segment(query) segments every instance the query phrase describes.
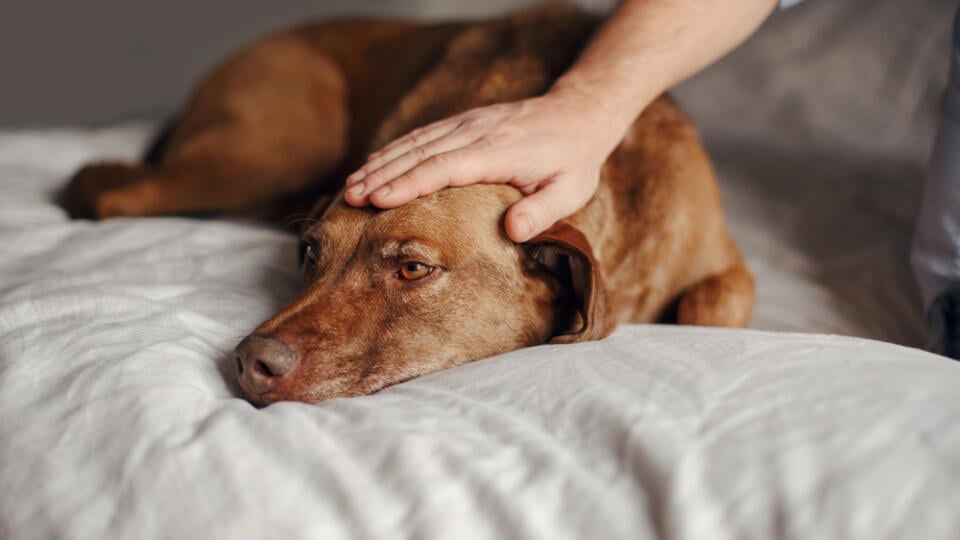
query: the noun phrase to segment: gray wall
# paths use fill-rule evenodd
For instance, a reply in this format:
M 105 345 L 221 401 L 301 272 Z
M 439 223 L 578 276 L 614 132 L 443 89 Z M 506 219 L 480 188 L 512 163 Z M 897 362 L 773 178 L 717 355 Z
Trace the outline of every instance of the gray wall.
M 338 14 L 361 14 L 429 18 L 485 15 L 533 2 L 529 0 L 450 1 L 446 0 L 187 0 L 146 1 L 140 0 L 0 0 L 0 127 L 35 125 L 100 124 L 131 118 L 156 118 L 172 111 L 198 75 L 237 46 L 265 32 L 310 18 Z M 604 0 L 591 0 L 602 5 Z

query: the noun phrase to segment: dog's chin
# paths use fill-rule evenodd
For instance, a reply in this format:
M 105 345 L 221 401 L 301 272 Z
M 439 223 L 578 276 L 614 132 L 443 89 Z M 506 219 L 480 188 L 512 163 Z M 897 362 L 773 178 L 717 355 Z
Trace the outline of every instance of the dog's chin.
M 299 402 L 309 404 L 317 404 L 330 399 L 362 396 L 372 394 L 389 387 L 412 379 L 417 376 L 410 376 L 393 382 L 379 381 L 364 381 L 363 383 L 354 385 L 330 384 L 319 385 L 313 388 L 298 392 L 271 391 L 264 393 L 256 393 L 249 391 L 241 385 L 245 399 L 258 408 L 262 408 L 277 402 Z
M 316 404 L 331 399 L 343 397 L 353 397 L 364 395 L 364 392 L 355 392 L 347 391 L 333 392 L 311 391 L 295 394 L 282 392 L 273 391 L 261 394 L 256 394 L 248 392 L 244 392 L 245 399 L 258 408 L 262 408 L 278 402 L 297 402 L 309 404 Z

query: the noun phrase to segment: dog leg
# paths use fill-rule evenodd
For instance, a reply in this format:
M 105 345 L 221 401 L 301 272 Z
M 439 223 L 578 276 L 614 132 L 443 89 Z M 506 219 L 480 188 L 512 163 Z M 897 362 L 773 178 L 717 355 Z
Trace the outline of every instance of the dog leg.
M 115 217 L 140 217 L 171 214 L 222 213 L 242 213 L 249 210 L 267 208 L 281 198 L 309 186 L 313 174 L 321 175 L 323 167 L 305 167 L 295 162 L 283 162 L 270 155 L 271 149 L 237 144 L 228 134 L 210 133 L 208 137 L 187 141 L 192 150 L 181 151 L 158 167 L 140 164 L 98 163 L 85 166 L 74 175 L 61 197 L 61 203 L 73 218 L 105 219 Z
M 100 162 L 86 165 L 76 172 L 66 187 L 59 195 L 59 203 L 73 219 L 90 219 L 97 218 L 97 203 L 103 194 L 110 191 L 117 190 L 134 183 L 144 178 L 152 172 L 151 168 L 146 165 L 132 164 L 117 162 Z
M 301 191 L 322 180 L 335 167 L 340 156 L 297 156 L 285 142 L 282 135 L 271 137 L 262 130 L 253 132 L 243 126 L 208 129 L 182 142 L 155 169 L 145 165 L 98 164 L 82 168 L 69 183 L 65 200 L 74 202 L 72 214 L 100 219 L 115 217 L 138 217 L 171 214 L 222 213 L 243 213 L 253 209 L 262 210 L 284 197 Z M 318 148 L 322 148 L 322 141 L 314 140 Z M 337 185 L 329 187 L 331 191 L 338 189 Z
M 156 156 L 156 166 L 103 164 L 85 167 L 74 176 L 63 195 L 71 215 L 102 219 L 121 216 L 136 217 L 168 214 L 245 213 L 253 209 L 259 211 L 306 190 L 333 192 L 340 188 L 341 180 L 331 175 L 343 160 L 347 150 L 348 115 L 346 82 L 340 68 L 329 58 L 296 35 L 282 34 L 259 42 L 233 57 L 200 84 L 170 133 L 166 148 Z
M 746 327 L 749 322 L 755 298 L 755 290 L 753 277 L 741 259 L 736 264 L 724 271 L 707 277 L 687 288 L 682 294 L 678 305 L 677 318 L 678 324 L 707 326 Z

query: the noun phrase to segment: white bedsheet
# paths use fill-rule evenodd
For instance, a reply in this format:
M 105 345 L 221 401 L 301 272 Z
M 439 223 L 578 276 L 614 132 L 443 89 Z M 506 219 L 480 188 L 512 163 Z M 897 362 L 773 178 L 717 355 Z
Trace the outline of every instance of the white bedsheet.
M 818 538 L 958 538 L 960 530 L 960 364 L 920 351 L 868 340 L 808 334 L 627 325 L 602 342 L 524 350 L 405 383 L 374 396 L 326 402 L 318 406 L 286 403 L 258 410 L 238 398 L 228 354 L 238 339 L 294 293 L 297 285 L 294 238 L 253 223 L 171 218 L 72 223 L 50 200 L 68 172 L 91 156 L 134 157 L 148 136 L 149 125 L 97 130 L 0 133 L 0 487 L 0 538 L 441 538 L 627 538 L 631 539 Z M 835 310 L 835 297 L 808 293 L 822 289 L 776 235 L 748 234 L 746 245 L 762 287 L 758 327 L 815 330 L 828 323 L 853 330 Z

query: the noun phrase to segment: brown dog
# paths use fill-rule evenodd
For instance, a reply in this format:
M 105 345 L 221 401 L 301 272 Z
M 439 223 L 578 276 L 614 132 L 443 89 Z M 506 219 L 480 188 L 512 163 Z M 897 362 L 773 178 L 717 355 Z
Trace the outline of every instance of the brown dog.
M 296 29 L 260 41 L 227 61 L 202 82 L 155 159 L 141 165 L 93 164 L 76 173 L 64 195 L 72 215 L 98 218 L 208 212 L 277 214 L 284 203 L 320 199 L 302 233 L 304 292 L 237 346 L 237 375 L 247 396 L 259 405 L 285 399 L 315 402 L 332 397 L 366 394 L 413 377 L 526 346 L 600 339 L 611 332 L 618 321 L 746 326 L 754 303 L 753 279 L 725 228 L 715 177 L 692 124 L 669 98 L 658 99 L 639 117 L 602 169 L 600 187 L 587 207 L 529 242 L 518 246 L 507 238 L 501 225 L 505 211 L 521 194 L 505 184 L 447 189 L 390 211 L 349 207 L 340 193 L 344 173 L 355 168 L 366 153 L 417 127 L 467 109 L 541 94 L 571 63 L 599 21 L 571 7 L 550 5 L 485 23 L 424 25 L 386 21 L 334 21 Z

